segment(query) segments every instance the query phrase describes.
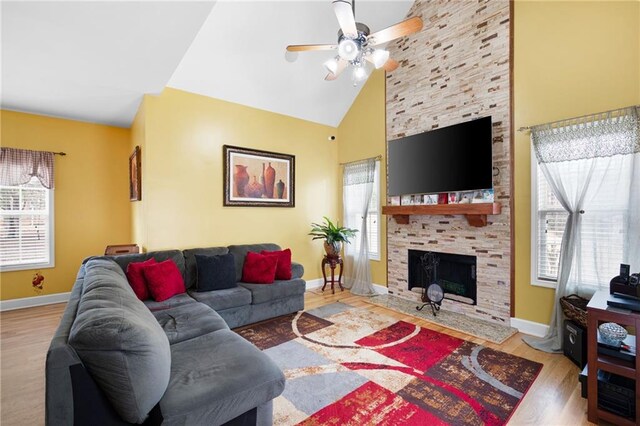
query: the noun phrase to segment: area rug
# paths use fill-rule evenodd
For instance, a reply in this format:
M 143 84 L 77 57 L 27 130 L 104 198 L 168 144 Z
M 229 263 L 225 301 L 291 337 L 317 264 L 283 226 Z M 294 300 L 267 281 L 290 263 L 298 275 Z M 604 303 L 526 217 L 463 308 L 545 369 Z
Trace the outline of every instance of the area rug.
M 274 400 L 274 425 L 483 425 L 502 425 L 506 423 L 542 369 L 540 364 L 373 312 L 338 302 L 308 311 L 278 318 L 236 331 L 262 350 L 283 370 L 287 380 L 283 394 Z
M 459 313 L 441 309 L 435 317 L 432 313 L 428 305 L 421 311 L 416 310 L 416 306 L 422 304 L 415 301 L 411 301 L 389 294 L 384 294 L 364 299 L 365 302 L 397 311 L 409 315 L 458 331 L 495 343 L 501 344 L 519 331 L 515 328 L 467 316 Z

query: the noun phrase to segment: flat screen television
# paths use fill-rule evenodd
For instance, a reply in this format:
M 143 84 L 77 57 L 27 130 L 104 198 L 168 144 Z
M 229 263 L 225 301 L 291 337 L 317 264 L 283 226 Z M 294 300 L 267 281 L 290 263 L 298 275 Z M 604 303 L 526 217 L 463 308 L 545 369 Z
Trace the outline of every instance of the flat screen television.
M 468 191 L 492 188 L 492 122 L 490 116 L 390 141 L 388 145 L 388 195 L 393 196 L 415 194 Z

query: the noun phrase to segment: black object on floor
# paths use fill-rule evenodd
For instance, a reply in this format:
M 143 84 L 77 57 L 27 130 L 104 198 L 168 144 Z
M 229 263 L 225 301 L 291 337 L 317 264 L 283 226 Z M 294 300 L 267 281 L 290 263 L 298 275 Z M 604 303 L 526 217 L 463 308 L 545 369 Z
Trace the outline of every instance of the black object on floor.
M 564 325 L 563 334 L 563 351 L 565 356 L 572 360 L 575 364 L 583 369 L 587 362 L 587 339 L 586 330 L 576 323 L 570 320 L 566 320 Z

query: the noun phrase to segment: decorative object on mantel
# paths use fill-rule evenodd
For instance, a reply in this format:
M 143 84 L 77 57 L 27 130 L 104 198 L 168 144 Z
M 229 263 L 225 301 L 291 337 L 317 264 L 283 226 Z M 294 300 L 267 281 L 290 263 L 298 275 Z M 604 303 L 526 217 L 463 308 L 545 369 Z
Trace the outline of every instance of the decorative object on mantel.
M 487 215 L 497 215 L 501 213 L 501 203 L 492 203 L 443 204 L 433 205 L 397 206 L 382 206 L 382 213 L 386 215 L 392 215 L 398 224 L 409 224 L 409 215 L 465 215 L 469 224 L 475 227 L 482 227 L 487 225 Z
M 295 156 L 292 155 L 225 145 L 223 149 L 224 163 L 224 181 L 223 185 L 224 199 L 223 206 L 278 207 L 295 207 Z
M 412 34 L 421 30 L 424 23 L 420 17 L 413 17 L 375 33 L 371 34 L 369 27 L 362 23 L 355 21 L 355 0 L 334 0 L 332 5 L 341 29 L 338 32 L 338 44 L 318 45 L 290 45 L 286 48 L 288 52 L 328 50 L 337 50 L 338 55 L 326 61 L 323 65 L 329 72 L 324 79 L 328 81 L 335 80 L 349 65 L 353 67 L 352 79 L 354 86 L 366 79 L 372 68 L 378 69 L 383 68 L 390 73 L 399 66 L 398 62 L 390 58 L 387 50 L 373 48 L 398 38 Z
M 141 148 L 137 145 L 129 158 L 129 187 L 130 201 L 140 201 L 141 199 Z
M 342 243 L 350 243 L 349 239 L 355 237 L 358 230 L 341 227 L 337 221 L 335 225 L 328 217 L 323 217 L 325 223 L 321 224 L 315 223 L 311 224 L 312 228 L 310 233 L 308 235 L 313 236 L 312 240 L 323 239 L 324 241 L 324 248 L 327 255 L 332 256 L 339 256 L 342 248 Z

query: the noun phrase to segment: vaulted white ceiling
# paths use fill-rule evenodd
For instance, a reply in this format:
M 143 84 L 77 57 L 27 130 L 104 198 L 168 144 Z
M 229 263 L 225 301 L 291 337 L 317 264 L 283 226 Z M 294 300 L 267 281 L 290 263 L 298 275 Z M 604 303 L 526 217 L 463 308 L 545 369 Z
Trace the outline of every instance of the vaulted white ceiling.
M 289 44 L 335 43 L 338 25 L 329 0 L 315 1 L 231 1 L 207 2 L 163 1 L 61 2 L 1 1 L 1 98 L 2 108 L 126 127 L 130 126 L 143 94 L 158 94 L 166 86 L 246 105 L 328 125 L 337 126 L 362 87 L 354 87 L 346 72 L 338 81 L 325 82 L 322 64 L 333 52 L 303 52 L 292 62 L 285 60 L 285 47 Z M 356 0 L 356 19 L 376 31 L 404 19 L 413 0 L 377 1 Z

